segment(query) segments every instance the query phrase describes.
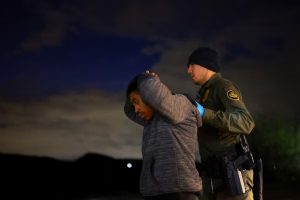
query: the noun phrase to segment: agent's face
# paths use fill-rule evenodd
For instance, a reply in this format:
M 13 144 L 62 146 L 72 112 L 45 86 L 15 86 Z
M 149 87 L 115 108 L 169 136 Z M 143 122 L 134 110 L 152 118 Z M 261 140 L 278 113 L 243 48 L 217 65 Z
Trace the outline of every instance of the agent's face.
M 197 64 L 190 64 L 187 68 L 187 72 L 190 76 L 195 85 L 203 85 L 207 80 L 208 73 L 208 69 Z
M 139 117 L 143 118 L 143 119 L 148 121 L 152 119 L 154 112 L 154 110 L 149 106 L 145 104 L 142 100 L 140 94 L 136 91 L 134 91 L 130 93 L 129 98 L 134 107 L 135 112 Z

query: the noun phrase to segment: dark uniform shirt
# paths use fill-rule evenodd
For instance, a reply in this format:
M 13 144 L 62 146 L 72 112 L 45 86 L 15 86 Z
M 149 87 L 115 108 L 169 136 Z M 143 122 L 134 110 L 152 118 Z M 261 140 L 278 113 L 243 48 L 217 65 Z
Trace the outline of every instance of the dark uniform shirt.
M 254 127 L 254 121 L 247 109 L 243 101 L 242 96 L 238 88 L 230 81 L 223 78 L 220 73 L 216 73 L 213 77 L 206 82 L 200 89 L 196 100 L 202 104 L 205 108 L 205 113 L 203 117 L 203 126 L 199 128 L 199 134 L 198 138 L 199 142 L 199 149 L 202 161 L 205 161 L 208 157 L 224 155 L 227 152 L 235 151 L 235 145 L 239 140 L 239 134 L 249 134 Z

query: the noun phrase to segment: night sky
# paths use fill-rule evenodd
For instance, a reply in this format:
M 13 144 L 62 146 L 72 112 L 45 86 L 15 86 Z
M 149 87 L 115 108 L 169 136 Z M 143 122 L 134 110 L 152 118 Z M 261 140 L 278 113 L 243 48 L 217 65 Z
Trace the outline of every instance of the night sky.
M 173 92 L 194 94 L 197 89 L 190 80 L 186 72 L 186 65 L 189 54 L 200 45 L 215 48 L 220 54 L 221 72 L 223 76 L 235 82 L 242 92 L 246 105 L 254 116 L 262 114 L 267 116 L 278 115 L 293 119 L 300 114 L 299 76 L 300 40 L 300 4 L 295 1 L 253 1 L 247 0 L 223 1 L 133 0 L 114 0 L 110 1 L 94 0 L 76 1 L 52 0 L 13 0 L 1 2 L 0 11 L 1 32 L 0 59 L 0 152 L 54 157 L 61 159 L 74 159 L 88 152 L 100 153 L 118 158 L 140 158 L 142 128 L 127 119 L 123 113 L 124 97 L 127 84 L 133 76 L 148 69 L 152 69 L 159 74 L 161 79 Z

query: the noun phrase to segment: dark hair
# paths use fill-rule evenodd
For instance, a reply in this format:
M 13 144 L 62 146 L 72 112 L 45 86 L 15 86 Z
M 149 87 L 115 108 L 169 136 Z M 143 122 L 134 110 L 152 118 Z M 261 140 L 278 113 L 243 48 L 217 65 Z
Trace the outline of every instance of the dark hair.
M 129 97 L 130 93 L 134 91 L 137 91 L 138 81 L 138 75 L 134 77 L 130 82 L 127 88 L 126 96 Z

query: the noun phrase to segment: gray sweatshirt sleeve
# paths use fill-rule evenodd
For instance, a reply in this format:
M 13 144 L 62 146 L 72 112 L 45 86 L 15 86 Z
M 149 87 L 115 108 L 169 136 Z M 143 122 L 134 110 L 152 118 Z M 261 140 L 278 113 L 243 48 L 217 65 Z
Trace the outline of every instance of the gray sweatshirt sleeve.
M 162 83 L 158 77 L 154 77 L 150 75 L 142 75 L 139 80 L 138 89 L 143 101 L 149 105 L 157 112 L 163 116 L 168 120 L 173 123 L 178 123 L 185 119 L 187 115 L 191 112 L 191 106 L 193 106 L 189 100 L 183 95 L 178 94 L 174 94 Z

